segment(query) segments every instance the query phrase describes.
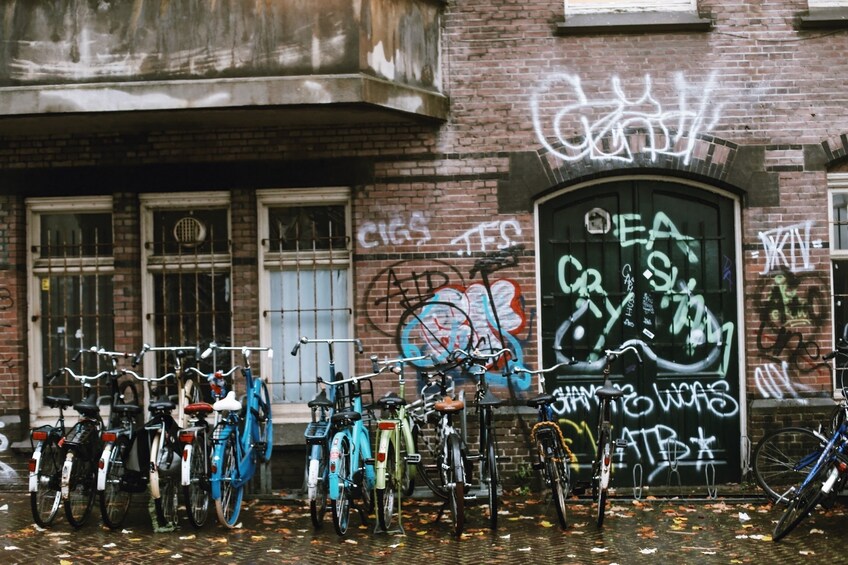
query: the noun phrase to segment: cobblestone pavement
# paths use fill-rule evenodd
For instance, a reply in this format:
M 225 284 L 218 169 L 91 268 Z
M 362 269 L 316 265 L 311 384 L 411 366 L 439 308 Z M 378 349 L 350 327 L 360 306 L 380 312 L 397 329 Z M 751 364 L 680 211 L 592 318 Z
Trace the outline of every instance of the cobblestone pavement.
M 596 528 L 591 502 L 576 499 L 568 506 L 569 528 L 563 532 L 557 525 L 553 507 L 542 499 L 507 493 L 503 499 L 499 530 L 488 530 L 483 507 L 470 507 L 466 514 L 467 533 L 460 539 L 451 538 L 448 516 L 435 523 L 439 504 L 427 498 L 404 500 L 405 535 L 373 534 L 373 526 L 359 526 L 359 518 L 353 517 L 351 530 L 345 538 L 337 537 L 327 515 L 323 529 L 314 532 L 305 504 L 285 496 L 245 502 L 241 527 L 228 531 L 217 524 L 213 513 L 206 527 L 195 531 L 186 520 L 176 532 L 154 533 L 145 499 L 138 494 L 122 531 L 111 531 L 100 523 L 96 506 L 89 524 L 76 531 L 60 516 L 51 528 L 43 531 L 32 524 L 27 492 L 0 492 L 0 558 L 4 564 L 169 563 L 539 563 L 755 563 L 848 562 L 844 537 L 848 522 L 843 504 L 827 512 L 820 508 L 782 542 L 772 542 L 770 536 L 779 512 L 760 498 L 676 499 L 647 498 L 639 501 L 618 497 L 612 500 L 603 529 Z

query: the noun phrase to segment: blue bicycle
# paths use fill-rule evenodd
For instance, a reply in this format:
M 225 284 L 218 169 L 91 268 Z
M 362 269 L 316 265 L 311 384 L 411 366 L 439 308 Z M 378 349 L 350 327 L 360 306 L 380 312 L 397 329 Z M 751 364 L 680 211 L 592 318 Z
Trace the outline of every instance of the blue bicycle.
M 379 373 L 374 373 L 343 379 L 337 379 L 328 384 L 335 388 L 335 411 L 331 419 L 332 425 L 336 431 L 330 446 L 329 473 L 328 481 L 332 510 L 334 528 L 339 535 L 345 535 L 348 529 L 351 506 L 356 506 L 364 524 L 367 520 L 366 516 L 372 512 L 374 507 L 373 490 L 375 486 L 375 470 L 372 456 L 370 434 L 363 417 L 372 415 L 364 411 L 362 400 L 363 393 L 362 386 L 365 382 L 371 387 L 368 392 L 373 398 L 373 388 L 370 379 Z M 360 500 L 358 506 L 354 499 Z
M 311 519 L 315 528 L 321 528 L 327 507 L 327 495 L 329 475 L 330 440 L 333 432 L 330 420 L 334 414 L 335 388 L 330 386 L 329 394 L 324 386 L 307 404 L 311 411 L 311 420 L 304 433 L 307 451 L 306 472 L 307 498 L 309 503 Z M 292 350 L 291 354 L 295 356 L 300 352 L 301 345 L 327 343 L 329 359 L 328 364 L 328 382 L 332 382 L 336 376 L 334 348 L 335 343 L 351 343 L 357 345 L 357 350 L 360 354 L 364 351 L 359 340 L 343 338 L 321 338 L 311 339 L 303 336 Z
M 220 523 L 227 528 L 233 528 L 237 525 L 243 497 L 245 484 L 254 476 L 257 466 L 270 460 L 273 443 L 273 429 L 270 394 L 266 382 L 253 375 L 250 363 L 251 352 L 267 351 L 270 359 L 274 352 L 268 347 L 226 347 L 212 343 L 200 357 L 204 359 L 216 351 L 240 351 L 244 362 L 240 369 L 246 381 L 246 392 L 242 403 L 231 389 L 224 398 L 214 402 L 213 409 L 222 415 L 213 433 L 213 449 L 210 484 L 212 497 Z

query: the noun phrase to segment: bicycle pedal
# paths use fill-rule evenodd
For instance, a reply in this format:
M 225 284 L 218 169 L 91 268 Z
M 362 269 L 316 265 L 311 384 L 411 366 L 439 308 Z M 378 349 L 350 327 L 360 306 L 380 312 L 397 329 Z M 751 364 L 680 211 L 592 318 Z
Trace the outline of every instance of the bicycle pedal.
M 614 443 L 615 443 L 615 448 L 618 449 L 622 449 L 626 448 L 628 444 L 627 440 L 623 439 L 616 439 Z
M 363 460 L 363 464 L 367 466 L 369 465 L 372 466 L 375 464 L 375 460 L 372 456 L 372 458 L 368 458 Z
M 421 458 L 420 454 L 410 454 L 405 456 L 405 461 L 410 464 L 416 464 L 414 465 L 420 464 L 421 460 Z

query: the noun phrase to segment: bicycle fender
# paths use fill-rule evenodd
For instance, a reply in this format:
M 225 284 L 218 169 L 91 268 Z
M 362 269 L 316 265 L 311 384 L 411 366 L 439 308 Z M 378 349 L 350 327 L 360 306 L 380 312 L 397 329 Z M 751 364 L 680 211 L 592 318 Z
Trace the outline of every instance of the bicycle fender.
M 183 455 L 181 462 L 181 486 L 189 486 L 191 481 L 190 470 L 191 472 L 191 459 L 193 451 L 193 443 L 184 444 Z
M 105 444 L 105 445 L 100 457 L 99 462 L 97 476 L 96 491 L 101 492 L 105 490 L 106 480 L 109 470 L 111 454 L 114 444 L 112 441 Z
M 31 457 L 32 462 L 31 467 L 34 470 L 29 473 L 28 484 L 28 492 L 37 492 L 37 476 L 40 469 L 40 465 L 42 442 L 39 442 L 36 446 Z
M 223 470 L 221 466 L 225 444 L 225 442 L 220 442 L 216 441 L 213 446 L 211 464 L 211 468 L 214 470 L 210 477 L 210 483 L 211 497 L 215 500 L 221 500 L 221 483 Z
M 374 465 L 375 479 L 375 488 L 380 489 L 385 489 L 386 481 L 386 470 L 389 450 L 393 448 L 391 440 L 393 435 L 392 431 L 385 430 L 381 432 L 379 436 L 377 454 Z
M 340 449 L 342 440 L 345 434 L 341 432 L 335 435 L 331 443 L 329 463 L 328 494 L 332 500 L 338 500 L 340 489 L 337 467 L 341 457 Z
M 369 491 L 374 489 L 375 483 L 375 467 L 373 461 L 372 451 L 368 429 L 363 426 L 362 431 L 359 437 L 359 449 L 360 455 L 359 459 L 364 469 L 366 480 L 366 486 Z
M 73 465 L 74 457 L 73 451 L 68 451 L 66 458 L 63 464 L 61 475 L 61 491 L 63 500 L 68 498 L 69 493 L 69 483 Z

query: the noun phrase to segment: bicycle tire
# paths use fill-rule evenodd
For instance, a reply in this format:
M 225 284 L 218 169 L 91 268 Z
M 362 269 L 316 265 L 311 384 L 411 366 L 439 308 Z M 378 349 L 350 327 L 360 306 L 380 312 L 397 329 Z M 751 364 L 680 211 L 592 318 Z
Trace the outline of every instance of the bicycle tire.
M 602 527 L 604 522 L 606 505 L 608 492 L 609 476 L 611 472 L 611 459 L 612 455 L 611 438 L 610 430 L 606 426 L 602 426 L 601 432 L 599 436 L 595 467 L 597 468 L 593 474 L 593 497 L 597 504 L 596 522 L 598 527 Z M 605 462 L 610 460 L 610 464 Z
M 99 505 L 102 519 L 109 528 L 114 529 L 121 527 L 127 515 L 133 494 L 122 486 L 125 470 L 125 458 L 128 448 L 128 441 L 123 438 L 118 438 L 113 445 L 107 463 L 105 488 L 99 493 Z
M 148 472 L 148 482 L 150 494 L 153 499 L 158 499 L 161 495 L 159 475 L 157 466 L 158 462 L 154 459 L 161 450 L 161 432 L 158 431 L 154 433 L 153 438 L 150 443 L 150 447 L 149 451 L 150 461 L 146 462 L 151 466 Z
M 168 477 L 161 480 L 160 491 L 160 497 L 155 499 L 154 503 L 157 522 L 160 527 L 165 528 L 172 528 L 177 526 L 178 522 L 178 490 L 176 480 L 172 477 Z
M 447 464 L 443 466 L 444 484 L 453 484 L 449 489 L 449 503 L 453 521 L 452 532 L 457 537 L 461 536 L 464 530 L 465 492 L 465 467 L 462 455 L 460 440 L 456 435 L 448 436 L 447 445 Z
M 785 427 L 770 432 L 760 439 L 752 453 L 752 472 L 757 483 L 772 502 L 787 502 L 786 494 L 793 487 L 801 483 L 817 459 L 823 447 L 821 439 L 810 429 L 799 427 Z
M 314 479 L 315 483 L 314 493 L 309 494 L 310 514 L 313 525 L 316 529 L 323 527 L 323 522 L 327 507 L 327 495 L 328 461 L 329 457 L 327 444 L 323 444 L 318 451 L 320 456 L 317 459 L 309 460 L 307 468 L 307 473 L 315 473 Z M 312 461 L 317 461 L 314 465 L 314 469 L 311 469 Z
M 258 458 L 261 463 L 269 461 L 271 457 L 273 448 L 273 425 L 271 409 L 271 399 L 269 389 L 264 380 L 261 384 L 261 396 L 259 400 L 258 407 L 257 423 L 259 427 L 261 441 L 264 442 L 264 448 L 258 454 Z
M 74 528 L 80 528 L 86 523 L 90 515 L 94 500 L 96 489 L 96 467 L 91 460 L 69 450 L 66 458 L 65 465 L 69 465 L 68 478 L 68 493 L 64 501 L 64 507 L 66 518 Z
M 190 446 L 186 446 L 183 457 L 188 457 L 189 479 L 189 484 L 182 487 L 183 502 L 189 522 L 195 528 L 200 528 L 204 526 L 208 517 L 210 494 L 208 478 L 209 460 L 209 451 L 210 445 L 207 440 L 207 435 L 202 431 L 196 435 Z
M 388 446 L 385 462 L 385 488 L 380 489 L 376 489 L 376 499 L 377 515 L 379 527 L 382 531 L 387 532 L 392 524 L 395 515 L 394 508 L 396 497 L 396 493 L 399 487 L 400 482 L 397 473 L 394 441 L 390 440 Z
M 351 502 L 351 491 L 352 477 L 350 476 L 351 468 L 351 452 L 349 438 L 342 437 L 339 448 L 340 450 L 339 458 L 336 464 L 338 477 L 339 489 L 337 498 L 333 500 L 332 509 L 333 524 L 337 534 L 341 536 L 346 534 L 349 524 Z
M 565 460 L 565 451 L 556 439 L 550 439 L 542 442 L 540 448 L 544 456 L 545 469 L 550 488 L 552 493 L 552 497 L 559 524 L 562 529 L 567 529 L 567 516 L 566 503 L 570 490 L 570 472 Z
M 798 490 L 789 502 L 786 509 L 781 516 L 776 525 L 773 534 L 773 541 L 778 541 L 783 538 L 803 521 L 809 515 L 819 502 L 823 494 L 821 489 L 824 478 L 828 474 L 824 471 L 831 469 L 829 465 L 822 465 L 813 478 L 804 486 Z
M 227 438 L 220 463 L 221 467 L 219 476 L 221 496 L 215 502 L 216 514 L 221 525 L 231 529 L 236 527 L 241 507 L 244 490 L 244 484 L 237 487 L 233 485 L 233 479 L 238 477 L 238 440 L 234 429 Z
M 134 381 L 129 379 L 123 381 L 118 385 L 119 397 L 122 404 L 140 406 L 140 397 Z M 139 424 L 140 415 L 133 416 L 133 421 L 136 426 Z M 113 421 L 110 425 L 110 427 L 120 427 L 121 423 Z
M 32 458 L 36 460 L 35 476 L 36 490 L 30 493 L 31 510 L 35 523 L 44 528 L 49 527 L 55 519 L 62 504 L 62 496 L 60 488 L 62 465 L 62 449 L 55 439 L 46 439 L 36 449 Z
M 487 471 L 488 491 L 489 525 L 491 530 L 497 530 L 499 498 L 498 500 L 499 477 L 497 463 L 497 459 L 494 439 L 489 435 L 486 460 Z

